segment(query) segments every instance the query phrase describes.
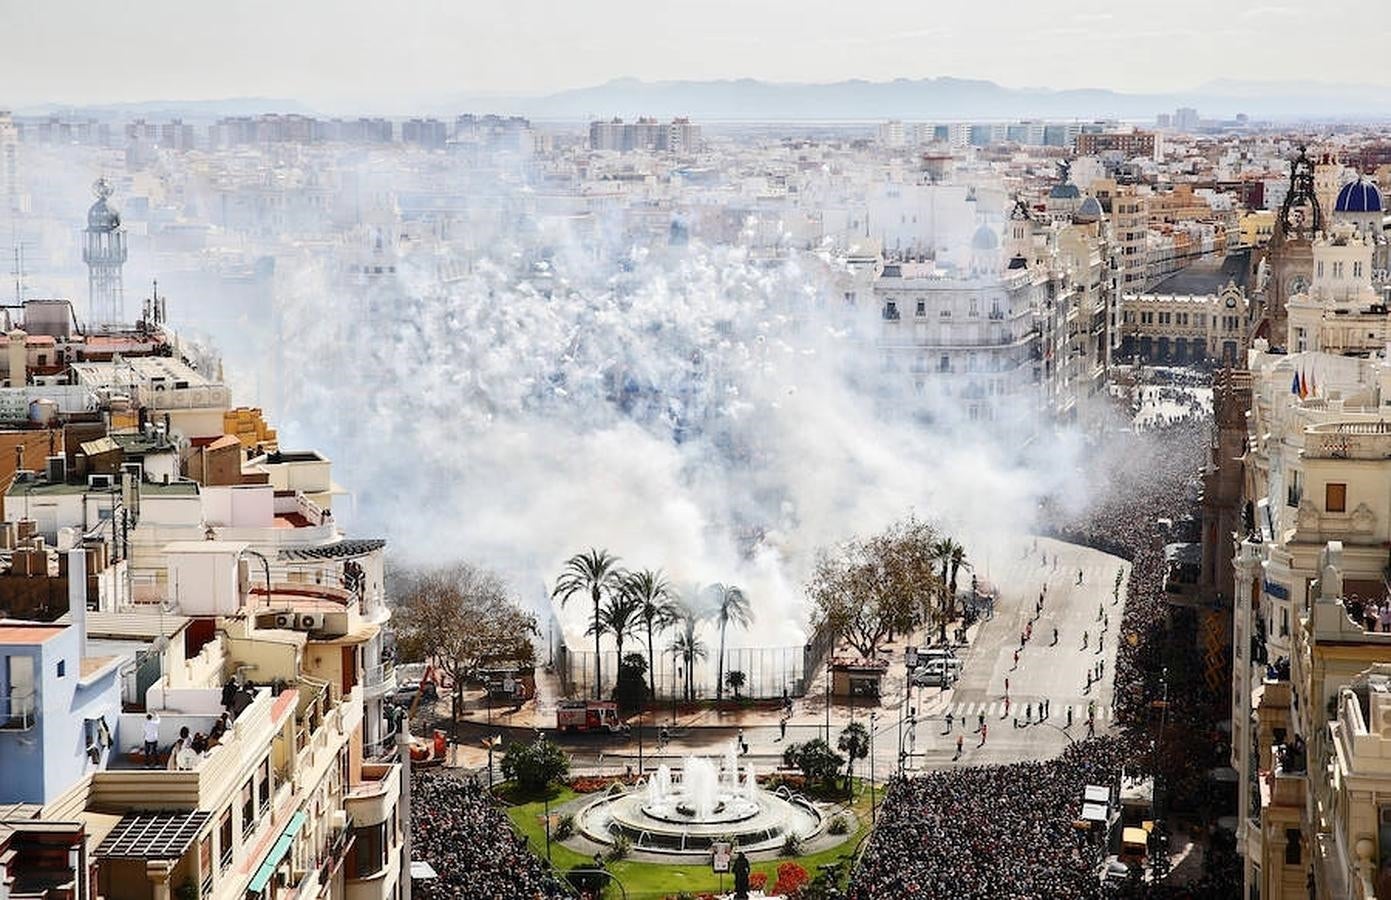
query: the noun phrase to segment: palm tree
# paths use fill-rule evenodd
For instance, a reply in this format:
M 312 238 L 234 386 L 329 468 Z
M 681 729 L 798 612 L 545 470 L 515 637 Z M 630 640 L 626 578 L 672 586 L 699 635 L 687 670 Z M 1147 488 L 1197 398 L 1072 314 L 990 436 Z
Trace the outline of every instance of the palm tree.
M 654 632 L 661 631 L 676 623 L 679 618 L 679 606 L 676 601 L 674 592 L 660 570 L 642 570 L 628 574 L 622 587 L 626 595 L 639 604 L 638 618 L 645 627 L 647 641 L 649 686 L 652 699 L 656 697 L 655 680 Z
M 948 609 L 949 614 L 954 614 L 954 609 L 957 596 L 958 578 L 959 571 L 963 568 L 970 569 L 970 565 L 966 560 L 965 548 L 959 543 L 949 538 L 947 542 L 950 546 L 950 553 L 949 557 L 950 571 L 949 583 L 951 600 Z
M 731 670 L 725 674 L 724 682 L 733 692 L 737 703 L 740 698 L 740 691 L 746 683 L 746 678 L 745 673 L 739 670 Z
M 588 592 L 594 608 L 594 614 L 592 630 L 595 638 L 595 699 L 602 699 L 600 640 L 603 628 L 601 620 L 601 601 L 604 594 L 616 591 L 620 585 L 623 572 L 618 566 L 619 559 L 606 551 L 590 548 L 587 552 L 576 554 L 567 560 L 552 594 L 552 598 L 559 598 L 563 606 L 575 593 Z
M 600 629 L 614 636 L 619 661 L 623 659 L 623 646 L 626 638 L 634 635 L 640 623 L 638 603 L 620 590 L 611 594 L 599 613 L 598 622 Z M 586 633 L 592 633 L 595 627 L 592 623 Z
M 941 568 L 938 585 L 939 594 L 945 594 L 949 580 L 949 574 L 953 549 L 958 546 L 950 537 L 944 537 L 933 543 L 931 550 L 932 558 Z M 943 602 L 939 604 L 939 614 L 941 621 L 945 621 L 945 610 L 949 605 L 948 598 L 943 597 Z
M 746 628 L 752 623 L 751 608 L 746 594 L 736 586 L 716 583 L 708 589 L 716 601 L 714 616 L 719 626 L 719 654 L 717 658 L 717 701 L 722 699 L 723 681 L 723 669 L 726 629 L 731 621 L 740 626 Z
M 681 655 L 685 666 L 685 680 L 684 691 L 685 699 L 694 700 L 693 673 L 693 666 L 696 659 L 705 659 L 708 653 L 703 643 L 694 631 L 699 622 L 699 617 L 687 607 L 681 607 L 678 618 L 682 628 L 669 649 Z

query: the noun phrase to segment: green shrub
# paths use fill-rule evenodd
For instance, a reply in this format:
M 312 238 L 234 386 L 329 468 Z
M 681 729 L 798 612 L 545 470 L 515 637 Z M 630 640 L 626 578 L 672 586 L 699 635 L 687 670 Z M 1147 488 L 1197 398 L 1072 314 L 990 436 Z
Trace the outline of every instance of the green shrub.
M 607 860 L 611 862 L 624 859 L 631 853 L 631 841 L 624 835 L 620 835 L 615 839 L 606 856 Z
M 508 745 L 500 764 L 505 778 L 514 780 L 521 791 L 534 794 L 545 788 L 550 782 L 563 778 L 569 772 L 569 758 L 560 747 L 541 736 L 531 743 L 517 742 Z
M 782 848 L 782 855 L 787 856 L 799 856 L 802 851 L 802 839 L 795 832 L 789 831 L 785 836 Z
M 828 827 L 828 832 L 833 835 L 844 835 L 849 833 L 849 823 L 845 816 L 841 815 L 837 815 L 830 823 Z
M 575 816 L 572 814 L 566 814 L 559 819 L 554 827 L 552 837 L 558 840 L 564 840 L 570 837 L 574 834 L 575 826 Z

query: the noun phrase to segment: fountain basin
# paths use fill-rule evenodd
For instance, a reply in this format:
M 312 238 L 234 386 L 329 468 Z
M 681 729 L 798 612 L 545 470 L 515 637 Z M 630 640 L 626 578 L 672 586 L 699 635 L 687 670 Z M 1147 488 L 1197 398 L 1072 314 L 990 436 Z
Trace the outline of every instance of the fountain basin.
M 815 835 L 822 827 L 822 815 L 811 803 L 798 800 L 790 801 L 762 790 L 734 819 L 721 817 L 701 819 L 677 815 L 652 814 L 648 811 L 644 791 L 635 790 L 602 797 L 582 808 L 575 818 L 580 832 L 598 843 L 611 844 L 621 835 L 627 838 L 635 849 L 695 855 L 708 853 L 713 841 L 730 840 L 746 851 L 780 848 L 789 832 L 805 839 Z

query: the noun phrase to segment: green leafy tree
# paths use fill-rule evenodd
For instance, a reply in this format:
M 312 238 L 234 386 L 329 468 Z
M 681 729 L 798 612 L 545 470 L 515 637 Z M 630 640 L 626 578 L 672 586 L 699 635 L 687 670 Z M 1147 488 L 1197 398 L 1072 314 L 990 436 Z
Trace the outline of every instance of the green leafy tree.
M 534 742 L 516 742 L 508 745 L 501 761 L 501 766 L 504 777 L 513 780 L 523 792 L 534 794 L 543 790 L 551 783 L 565 777 L 569 770 L 569 759 L 565 752 L 557 745 L 540 736 Z
M 846 779 L 847 789 L 850 785 L 855 761 L 868 757 L 869 751 L 869 732 L 861 722 L 850 722 L 838 736 L 837 745 L 838 749 L 845 753 L 848 760 L 846 771 Z
M 589 550 L 575 555 L 567 560 L 552 593 L 552 598 L 558 598 L 563 605 L 576 593 L 588 593 L 593 606 L 593 623 L 592 630 L 595 640 L 595 674 L 594 693 L 595 699 L 602 699 L 602 667 L 600 641 L 602 635 L 601 604 L 603 597 L 618 590 L 621 584 L 622 572 L 618 565 L 619 559 L 606 551 L 590 548 Z
M 454 685 L 453 714 L 456 724 L 464 683 L 477 675 L 478 670 L 492 664 L 528 664 L 534 661 L 534 650 L 530 639 L 536 632 L 536 619 L 511 600 L 502 579 L 490 571 L 464 563 L 415 574 L 406 581 L 393 619 L 399 647 L 404 648 L 403 657 L 432 661 L 451 676 Z
M 663 631 L 677 623 L 680 617 L 680 608 L 670 585 L 659 570 L 641 570 L 629 573 L 623 582 L 623 589 L 626 595 L 636 601 L 639 606 L 638 616 L 645 630 L 648 656 L 649 697 L 656 698 L 655 680 L 654 634 Z
M 629 653 L 620 658 L 614 695 L 615 700 L 624 711 L 640 710 L 646 698 L 648 686 L 645 677 L 647 670 L 647 660 L 639 653 Z
M 804 743 L 794 743 L 785 748 L 783 758 L 785 766 L 799 769 L 810 783 L 832 784 L 845 764 L 844 757 L 834 751 L 824 739 L 818 738 Z
M 722 699 L 726 631 L 730 622 L 746 629 L 752 622 L 751 607 L 746 594 L 736 586 L 716 583 L 708 589 L 715 600 L 713 616 L 719 627 L 719 650 L 717 658 L 717 671 L 716 675 L 717 701 Z
M 937 541 L 931 527 L 910 517 L 867 539 L 854 539 L 819 553 L 805 591 L 814 608 L 817 624 L 830 629 L 867 659 L 874 656 L 880 643 L 892 634 L 908 632 L 929 618 L 948 570 L 937 574 Z
M 739 670 L 731 670 L 725 674 L 724 680 L 725 684 L 733 692 L 736 702 L 740 699 L 740 692 L 746 683 L 746 678 L 745 673 Z

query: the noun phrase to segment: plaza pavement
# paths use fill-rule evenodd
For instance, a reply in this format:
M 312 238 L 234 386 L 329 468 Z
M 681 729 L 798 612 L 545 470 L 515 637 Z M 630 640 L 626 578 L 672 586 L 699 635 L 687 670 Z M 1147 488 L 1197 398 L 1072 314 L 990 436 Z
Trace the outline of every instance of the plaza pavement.
M 1098 735 L 1109 727 L 1112 716 L 1112 687 L 1122 606 L 1111 599 L 1117 571 L 1130 575 L 1128 562 L 1095 550 L 1045 538 L 1025 538 L 992 554 L 987 578 L 1000 590 L 994 616 L 970 628 L 967 646 L 956 651 L 963 660 L 962 676 L 952 688 L 907 688 L 904 654 L 908 641 L 902 638 L 882 648 L 893 660 L 877 705 L 867 699 L 832 702 L 829 716 L 831 743 L 851 720 L 865 722 L 874 711 L 874 777 L 884 780 L 898 765 L 901 738 L 908 771 L 1051 758 L 1071 741 L 1085 739 L 1088 703 L 1096 703 Z M 785 744 L 826 735 L 825 667 L 815 676 L 805 697 L 796 700 L 783 738 L 777 712 L 766 707 L 722 710 L 704 709 L 674 717 L 670 709 L 651 710 L 643 718 L 642 768 L 665 762 L 675 765 L 687 754 L 719 752 L 742 731 L 754 766 L 764 772 L 779 765 Z M 575 773 L 616 772 L 639 765 L 637 736 L 578 735 L 556 737 L 571 754 Z M 493 724 L 552 731 L 558 686 L 540 679 L 537 700 L 515 711 L 493 709 Z M 471 767 L 486 765 L 486 753 L 466 743 L 455 750 L 455 764 Z M 487 711 L 471 709 L 467 733 L 486 728 Z M 1020 634 L 1033 619 L 1033 636 L 1013 665 Z M 1086 674 L 1104 659 L 1104 676 L 1087 691 Z M 668 725 L 673 739 L 659 752 L 656 747 L 658 725 Z M 1051 704 L 1051 717 L 1039 724 L 1037 704 L 1046 698 Z M 976 723 L 983 713 L 989 730 L 981 747 Z M 1035 601 L 1047 583 L 1043 612 L 1034 620 Z M 1034 705 L 1034 724 L 1023 726 L 1025 706 Z M 1005 678 L 1010 680 L 1010 711 L 1005 713 Z M 856 766 L 858 775 L 870 775 L 868 759 Z M 1110 619 L 1104 635 L 1098 611 Z M 962 737 L 963 753 L 956 756 L 956 737 Z M 946 730 L 946 714 L 953 715 L 953 728 Z M 1073 709 L 1072 725 L 1066 728 L 1068 708 Z M 927 641 L 919 634 L 912 639 L 920 646 Z

